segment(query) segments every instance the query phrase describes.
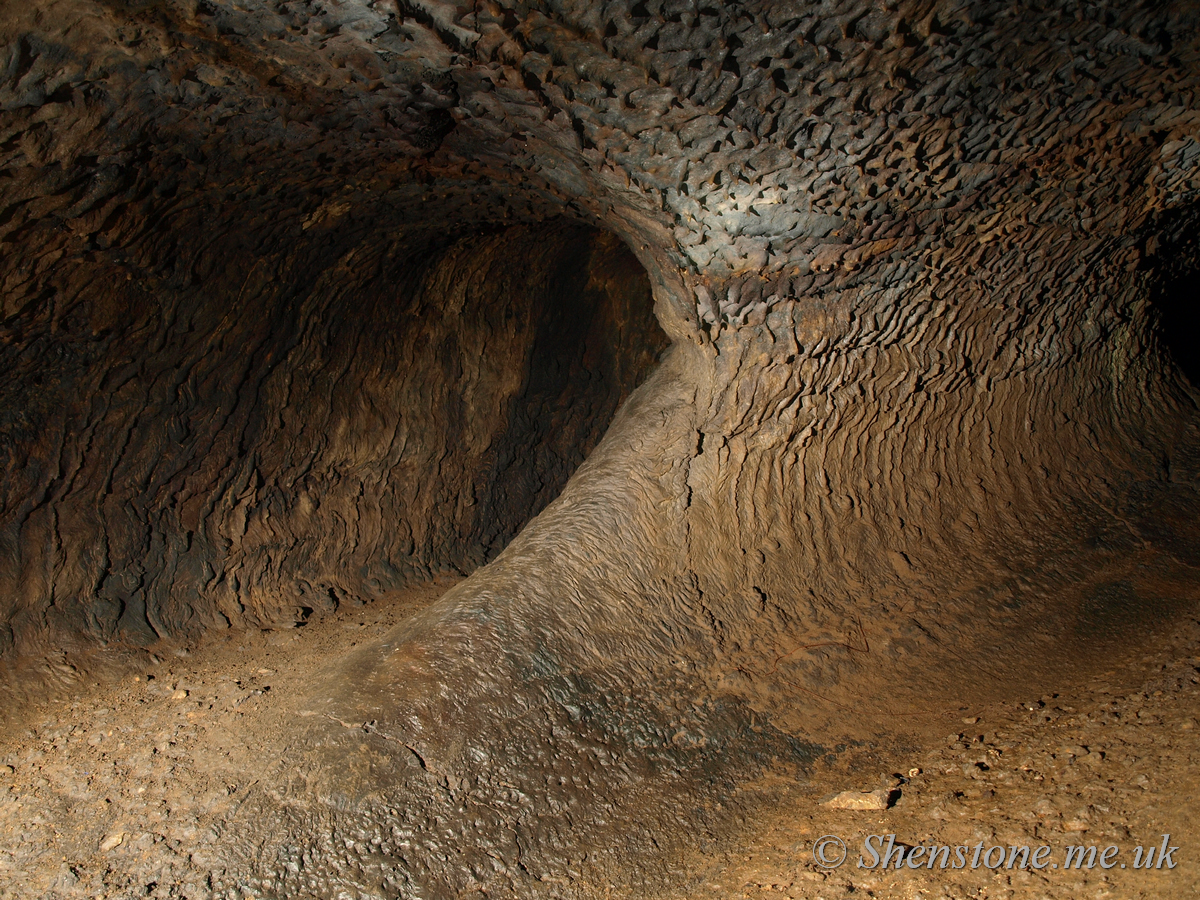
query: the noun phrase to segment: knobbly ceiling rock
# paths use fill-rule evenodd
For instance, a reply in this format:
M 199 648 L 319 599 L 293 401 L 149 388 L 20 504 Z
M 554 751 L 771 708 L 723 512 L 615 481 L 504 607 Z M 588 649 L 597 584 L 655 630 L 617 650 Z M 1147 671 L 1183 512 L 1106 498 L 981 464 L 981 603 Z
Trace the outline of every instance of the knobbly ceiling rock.
M 1195 598 L 1194 528 L 1200 457 L 1191 351 L 1200 189 L 1200 7 L 1196 3 L 824 2 L 321 2 L 60 0 L 0 10 L 0 291 L 5 379 L 0 385 L 0 651 L 31 654 L 61 641 L 193 640 L 210 629 L 297 621 L 443 570 L 479 570 L 434 607 L 314 683 L 316 716 L 283 740 L 276 775 L 229 819 L 213 890 L 281 896 L 530 896 L 611 884 L 644 891 L 670 877 L 670 853 L 721 822 L 730 786 L 773 758 L 806 761 L 847 740 L 889 741 L 904 706 L 1051 676 L 1057 660 L 1112 646 L 1149 611 L 1169 617 Z

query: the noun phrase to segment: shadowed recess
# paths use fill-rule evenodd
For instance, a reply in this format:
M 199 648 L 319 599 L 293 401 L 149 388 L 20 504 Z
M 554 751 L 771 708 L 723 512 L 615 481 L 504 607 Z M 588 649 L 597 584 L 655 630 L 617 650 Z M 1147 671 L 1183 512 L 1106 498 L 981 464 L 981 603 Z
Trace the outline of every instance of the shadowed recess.
M 25 313 L 9 324 L 3 401 L 4 484 L 0 579 L 9 598 L 8 643 L 34 648 L 71 631 L 136 644 L 233 625 L 302 623 L 349 600 L 357 603 L 437 573 L 468 572 L 492 558 L 559 490 L 602 435 L 617 406 L 646 374 L 667 342 L 654 320 L 647 276 L 627 248 L 614 236 L 559 219 L 540 224 L 455 232 L 404 231 L 347 241 L 312 228 L 300 244 L 246 252 L 223 245 L 209 248 L 211 273 L 195 287 L 151 291 L 137 280 L 99 280 L 72 301 Z M 86 479 L 99 478 L 107 487 L 98 494 Z
M 1151 303 L 1159 312 L 1159 336 L 1174 361 L 1193 386 L 1200 385 L 1200 210 L 1193 207 L 1182 210 L 1168 217 L 1163 229 L 1152 239 L 1150 260 L 1158 261 L 1156 285 L 1151 295 Z

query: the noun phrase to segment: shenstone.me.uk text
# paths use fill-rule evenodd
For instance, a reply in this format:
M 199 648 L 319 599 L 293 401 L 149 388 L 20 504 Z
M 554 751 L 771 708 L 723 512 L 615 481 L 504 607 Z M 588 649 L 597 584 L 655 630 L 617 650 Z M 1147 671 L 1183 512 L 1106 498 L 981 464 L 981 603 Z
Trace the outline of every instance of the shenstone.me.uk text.
M 1177 865 L 1174 856 L 1180 847 L 1170 845 L 1170 834 L 1164 834 L 1160 844 L 1123 849 L 1116 845 L 1067 845 L 1059 856 L 1050 845 L 986 845 L 981 841 L 974 845 L 912 845 L 897 841 L 894 834 L 865 836 L 856 864 L 859 869 L 980 869 L 1089 869 L 1172 870 Z M 825 835 L 813 843 L 812 852 L 813 860 L 824 869 L 836 869 L 846 862 L 849 855 L 846 843 L 837 835 Z
M 869 835 L 864 839 L 857 866 L 866 869 L 893 867 L 897 868 L 958 869 L 968 868 L 1007 869 L 1106 869 L 1131 867 L 1135 869 L 1173 869 L 1176 864 L 1173 855 L 1179 848 L 1171 845 L 1168 833 L 1158 846 L 1137 846 L 1129 853 L 1123 853 L 1119 846 L 1066 845 L 1060 862 L 1049 845 L 999 845 L 987 846 L 982 842 L 969 846 L 922 845 L 910 846 L 896 842 L 895 835 Z

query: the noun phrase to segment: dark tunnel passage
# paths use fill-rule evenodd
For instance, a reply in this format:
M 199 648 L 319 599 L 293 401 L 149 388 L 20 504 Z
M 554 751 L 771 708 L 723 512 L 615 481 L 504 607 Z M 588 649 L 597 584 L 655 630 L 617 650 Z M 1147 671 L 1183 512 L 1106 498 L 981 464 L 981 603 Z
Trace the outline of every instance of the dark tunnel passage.
M 1168 218 L 1155 240 L 1155 253 L 1150 259 L 1157 259 L 1156 282 L 1150 302 L 1158 312 L 1158 334 L 1174 362 L 1194 386 L 1200 383 L 1200 211 L 1193 209 L 1183 210 Z
M 467 573 L 488 561 L 555 496 L 601 437 L 618 406 L 654 365 L 667 340 L 655 322 L 648 277 L 624 244 L 613 236 L 560 218 L 543 223 L 447 233 L 419 231 L 339 240 L 312 228 L 305 248 L 256 250 L 253 259 L 210 246 L 200 258 L 202 290 L 175 297 L 95 286 L 73 306 L 18 318 L 5 354 L 6 543 L 8 595 L 29 598 L 7 614 L 4 647 L 29 651 L 74 632 L 136 646 L 164 638 L 193 639 L 210 627 L 304 623 L 348 600 L 357 603 L 441 573 Z M 67 455 L 79 471 L 107 470 L 105 494 L 54 486 L 51 518 L 30 503 L 58 474 L 41 463 Z M 67 556 L 45 560 L 44 581 L 31 577 L 30 547 L 46 546 L 35 534 L 50 523 Z M 218 290 L 220 283 L 238 285 L 235 304 Z M 116 347 L 131 358 L 123 367 L 112 365 Z
M 618 238 L 565 221 L 553 220 L 541 226 L 509 229 L 494 237 L 493 249 L 463 248 L 474 264 L 491 252 L 501 267 L 518 272 L 486 272 L 483 283 L 466 286 L 481 315 L 512 315 L 503 308 L 505 299 L 528 305 L 515 315 L 526 317 L 529 336 L 522 385 L 510 402 L 507 430 L 492 441 L 494 460 L 470 489 L 476 498 L 489 497 L 478 511 L 480 564 L 494 557 L 522 526 L 556 496 L 571 475 L 603 435 L 617 408 L 646 376 L 668 343 L 655 318 L 649 280 L 637 260 Z

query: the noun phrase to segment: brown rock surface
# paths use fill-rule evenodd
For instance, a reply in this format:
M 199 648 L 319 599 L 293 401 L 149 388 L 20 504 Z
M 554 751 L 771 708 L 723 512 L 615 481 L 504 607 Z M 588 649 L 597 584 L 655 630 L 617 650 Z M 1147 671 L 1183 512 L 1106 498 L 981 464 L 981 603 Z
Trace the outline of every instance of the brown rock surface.
M 514 0 L 61 0 L 0 8 L 0 460 L 0 639 L 17 789 L 7 822 L 29 815 L 22 792 L 64 804 L 27 821 L 42 835 L 1 862 L 19 891 L 234 897 L 666 896 L 711 864 L 741 871 L 713 842 L 772 840 L 782 802 L 821 770 L 910 755 L 926 773 L 958 766 L 969 802 L 1004 794 L 986 754 L 1001 747 L 999 711 L 1031 696 L 1055 698 L 1148 653 L 1181 679 L 1136 712 L 1181 783 L 1191 783 L 1189 635 L 1199 598 L 1200 427 L 1194 348 L 1200 221 L 1200 8 L 1194 3 L 749 2 Z M 262 736 L 253 766 L 244 751 L 193 757 L 185 792 L 162 798 L 161 828 L 130 796 L 74 826 L 80 846 L 120 858 L 85 878 L 46 852 L 71 802 L 96 803 L 120 779 L 167 791 L 147 738 L 212 720 L 255 681 L 241 672 L 225 697 L 178 682 L 160 702 L 195 706 L 123 733 L 88 721 L 29 727 L 54 690 L 101 718 L 84 687 L 202 646 L 241 641 L 272 670 L 305 630 L 446 575 L 468 576 L 430 606 L 358 641 L 292 659 L 288 699 L 274 714 L 211 729 L 212 741 Z M 1083 835 L 1141 815 L 1116 783 L 1095 793 L 1110 756 L 1084 724 L 1052 741 L 1027 722 L 1003 726 L 1071 767 L 1033 812 Z M 108 783 L 75 773 L 82 756 L 38 776 L 30 770 L 58 740 L 115 768 Z M 903 891 L 915 886 L 834 881 L 827 890 Z M 1195 869 L 1182 869 L 1161 895 L 1189 896 Z M 1145 823 L 1200 834 L 1171 809 Z M 929 749 L 950 724 L 958 729 L 949 757 Z M 945 811 L 917 787 L 900 802 Z M 744 820 L 761 803 L 763 832 Z

